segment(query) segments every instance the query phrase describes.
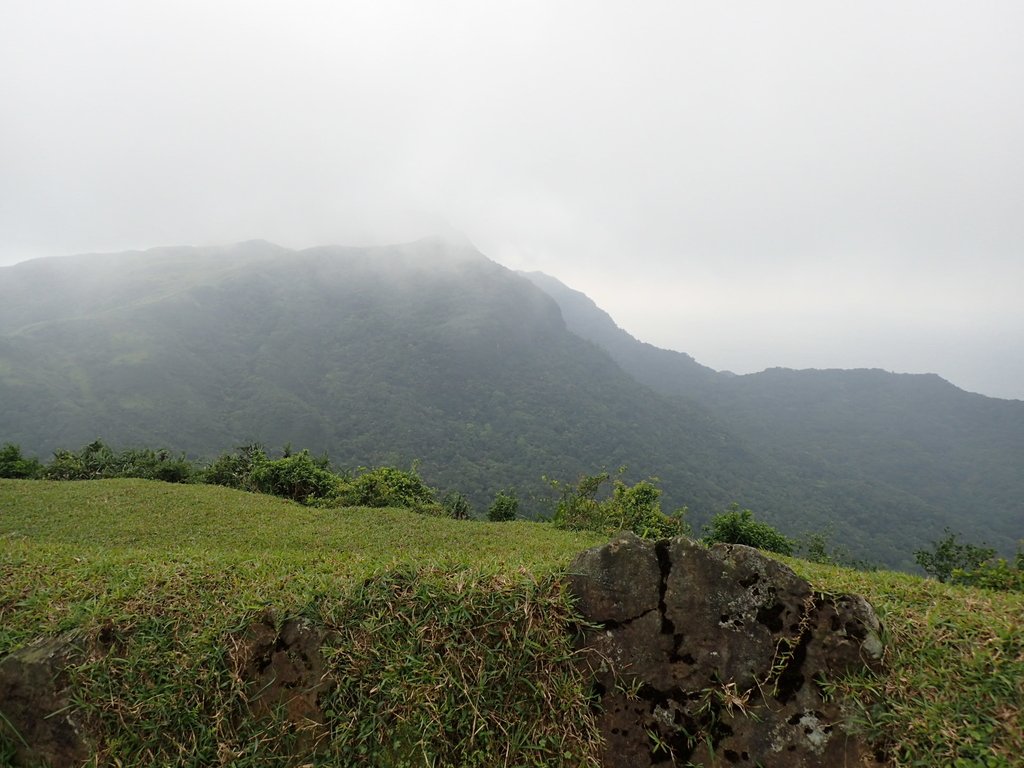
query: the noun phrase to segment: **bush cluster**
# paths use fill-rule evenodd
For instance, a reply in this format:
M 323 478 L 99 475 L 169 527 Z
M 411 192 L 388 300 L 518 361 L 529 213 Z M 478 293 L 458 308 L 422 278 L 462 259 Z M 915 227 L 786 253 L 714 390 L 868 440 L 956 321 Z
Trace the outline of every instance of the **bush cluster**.
M 754 547 L 758 549 L 788 556 L 793 554 L 794 542 L 767 524 L 754 519 L 751 509 L 741 509 L 738 503 L 733 503 L 728 510 L 715 516 L 704 529 L 703 541 L 708 544 L 718 543 L 739 544 Z
M 588 530 L 608 535 L 627 529 L 644 538 L 661 539 L 689 533 L 690 529 L 684 518 L 687 509 L 681 509 L 670 515 L 663 513 L 660 507 L 660 491 L 651 480 L 641 481 L 631 486 L 622 481 L 621 475 L 613 480 L 608 473 L 581 477 L 575 486 L 563 486 L 556 481 L 551 485 L 559 494 L 552 523 L 557 527 L 569 530 Z M 600 499 L 601 487 L 611 481 L 611 493 Z
M 19 446 L 9 443 L 0 448 L 0 478 L 29 479 L 40 477 L 44 467 L 37 459 L 24 457 Z
M 450 492 L 442 503 L 437 501 L 437 491 L 422 480 L 415 465 L 409 471 L 393 467 L 359 468 L 354 475 L 334 473 L 326 455 L 315 457 L 306 450 L 295 453 L 287 445 L 279 459 L 270 458 L 262 445 L 253 443 L 222 454 L 204 466 L 191 462 L 183 455 L 173 456 L 164 450 L 134 449 L 115 451 L 101 440 L 97 440 L 77 451 L 57 450 L 48 465 L 23 456 L 19 445 L 7 444 L 0 448 L 0 478 L 67 480 L 126 478 L 152 479 L 178 483 L 205 483 L 279 496 L 307 505 L 329 506 L 402 507 L 428 514 L 468 520 L 471 512 L 467 498 L 457 491 Z
M 503 490 L 498 492 L 488 509 L 487 516 L 490 521 L 495 522 L 505 522 L 514 520 L 518 517 L 519 501 L 515 490 Z
M 931 550 L 918 550 L 914 552 L 915 561 L 929 575 L 943 582 L 1007 591 L 1024 592 L 1024 546 L 1019 548 L 1012 563 L 1003 558 L 995 558 L 995 548 L 963 542 L 959 534 L 946 528 L 942 538 L 932 543 Z
M 77 451 L 58 450 L 49 464 L 41 465 L 33 459 L 38 469 L 33 476 L 55 480 L 77 480 L 119 478 L 134 478 L 158 480 L 177 483 L 192 482 L 197 474 L 196 467 L 182 454 L 175 456 L 164 450 L 140 449 L 130 449 L 115 451 L 101 440 L 96 440 Z M 5 451 L 21 453 L 17 446 L 7 445 Z
M 339 503 L 345 506 L 382 507 L 403 507 L 414 508 L 436 504 L 436 491 L 422 480 L 415 466 L 407 471 L 392 467 L 360 468 L 354 478 L 343 482 L 339 489 L 337 499 Z
M 305 504 L 311 504 L 321 500 L 331 500 L 336 498 L 343 480 L 329 470 L 329 462 L 326 457 L 314 458 L 305 450 L 296 454 L 290 454 L 276 460 L 265 459 L 254 466 L 251 475 L 254 490 L 264 493 L 283 497 Z

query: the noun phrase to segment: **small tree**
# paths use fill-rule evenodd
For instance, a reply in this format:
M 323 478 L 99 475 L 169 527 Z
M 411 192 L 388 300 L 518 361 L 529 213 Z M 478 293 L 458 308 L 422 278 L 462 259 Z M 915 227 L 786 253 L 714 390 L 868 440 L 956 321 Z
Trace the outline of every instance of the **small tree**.
M 515 490 L 502 490 L 497 493 L 488 510 L 488 520 L 495 522 L 503 522 L 515 520 L 518 514 L 519 501 Z
M 252 471 L 252 482 L 255 490 L 291 499 L 299 502 L 308 504 L 318 500 L 334 498 L 342 481 L 325 467 L 326 459 L 316 459 L 305 450 L 297 454 L 292 454 L 277 460 L 260 462 Z
M 351 480 L 344 483 L 339 499 L 342 504 L 352 506 L 418 508 L 425 505 L 435 504 L 435 490 L 422 481 L 415 466 L 408 471 L 402 470 L 392 467 L 380 467 L 373 469 L 362 469 L 358 475 Z
M 27 458 L 22 455 L 20 446 L 8 442 L 0 450 L 0 478 L 25 479 L 39 477 L 43 469 L 42 465 L 36 458 Z
M 575 486 L 562 487 L 553 482 L 553 487 L 562 491 L 556 506 L 553 523 L 557 527 L 570 530 L 587 530 L 609 535 L 622 530 L 629 530 L 643 538 L 662 539 L 690 533 L 689 526 L 684 518 L 686 511 L 685 507 L 670 515 L 663 513 L 660 507 L 660 491 L 651 480 L 641 481 L 630 487 L 617 476 L 614 480 L 610 497 L 598 499 L 598 493 L 602 485 L 611 479 L 607 473 L 591 476 L 583 476 Z
M 927 574 L 942 582 L 950 581 L 956 571 L 968 574 L 978 570 L 982 564 L 994 557 L 996 549 L 960 542 L 960 533 L 954 533 L 947 527 L 942 538 L 932 543 L 932 550 L 918 550 L 914 552 L 915 560 Z
M 704 529 L 703 541 L 708 544 L 717 543 L 740 544 L 784 555 L 792 555 L 795 543 L 768 524 L 754 520 L 752 511 L 748 509 L 741 509 L 738 503 L 733 503 L 728 510 L 714 516 L 710 522 Z

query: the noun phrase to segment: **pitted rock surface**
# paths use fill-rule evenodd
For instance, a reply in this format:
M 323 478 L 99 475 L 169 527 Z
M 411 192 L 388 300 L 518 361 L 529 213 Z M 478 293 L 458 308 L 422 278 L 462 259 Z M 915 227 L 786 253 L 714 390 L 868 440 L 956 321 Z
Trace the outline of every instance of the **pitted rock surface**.
M 870 747 L 845 729 L 841 703 L 823 698 L 820 682 L 857 669 L 880 668 L 882 657 L 881 626 L 871 606 L 860 596 L 828 596 L 815 592 L 789 568 L 748 547 L 721 544 L 708 549 L 685 538 L 650 543 L 628 533 L 602 547 L 583 552 L 570 567 L 570 586 L 583 617 L 597 626 L 581 632 L 582 662 L 593 676 L 600 699 L 600 724 L 605 740 L 604 765 L 612 768 L 648 765 L 763 766 L 767 768 L 802 768 L 880 764 Z

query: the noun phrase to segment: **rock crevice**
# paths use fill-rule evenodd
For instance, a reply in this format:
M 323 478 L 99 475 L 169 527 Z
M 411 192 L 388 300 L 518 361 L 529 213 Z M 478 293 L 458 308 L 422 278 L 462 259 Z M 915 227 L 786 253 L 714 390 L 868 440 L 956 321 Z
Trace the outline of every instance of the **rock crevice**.
M 824 698 L 820 682 L 861 668 L 879 669 L 882 661 L 881 625 L 869 604 L 857 596 L 829 596 L 817 592 L 785 566 L 748 547 L 721 544 L 708 549 L 684 537 L 655 543 L 626 534 L 606 545 L 580 554 L 570 568 L 570 589 L 587 624 L 579 634 L 580 662 L 594 679 L 599 722 L 605 739 L 603 759 L 606 766 L 671 765 L 756 765 L 794 768 L 878 762 L 871 749 L 845 727 L 841 704 Z

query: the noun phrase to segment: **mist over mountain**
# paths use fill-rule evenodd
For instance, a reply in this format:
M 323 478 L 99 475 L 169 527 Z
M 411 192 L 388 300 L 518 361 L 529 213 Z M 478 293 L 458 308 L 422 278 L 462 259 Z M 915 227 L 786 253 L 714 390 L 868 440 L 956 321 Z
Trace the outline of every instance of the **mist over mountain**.
M 207 457 L 249 442 L 326 451 L 339 467 L 420 461 L 421 472 L 433 485 L 465 491 L 480 507 L 501 487 L 517 486 L 524 497 L 543 496 L 543 476 L 565 480 L 626 465 L 629 478 L 658 477 L 669 509 L 686 504 L 697 527 L 713 512 L 736 500 L 787 532 L 828 531 L 855 555 L 894 565 L 909 566 L 912 552 L 950 526 L 1010 551 L 1024 521 L 1024 404 L 969 395 L 933 376 L 895 376 L 878 371 L 769 371 L 749 377 L 718 373 L 683 354 L 655 348 L 631 338 L 585 297 L 542 275 L 518 275 L 486 258 L 469 244 L 430 239 L 404 245 L 369 248 L 329 247 L 292 251 L 259 240 L 224 248 L 164 248 L 143 252 L 42 259 L 0 269 L 0 438 L 39 456 L 101 438 L 116 445 L 147 445 Z
M 423 473 L 434 482 L 467 491 L 481 502 L 503 485 L 538 491 L 542 474 L 571 481 L 580 473 L 627 465 L 639 476 L 656 474 L 673 487 L 672 498 L 708 507 L 726 502 L 742 490 L 737 473 L 703 471 L 708 464 L 725 465 L 744 450 L 698 409 L 672 408 L 666 399 L 638 385 L 601 350 L 567 331 L 556 302 L 527 282 L 469 248 L 433 240 L 386 248 L 317 248 L 294 253 L 259 241 L 224 249 L 171 249 L 107 256 L 41 260 L 4 269 L 0 283 L 0 396 L 7 405 L 0 426 L 3 437 L 41 454 L 101 437 L 114 442 L 165 446 L 207 456 L 255 439 L 275 448 L 287 443 L 327 452 L 341 466 L 421 460 Z
M 841 370 L 794 370 L 777 368 L 740 376 L 703 367 L 687 354 L 661 349 L 632 338 L 589 298 L 547 275 L 535 272 L 523 274 L 558 301 L 570 330 L 602 347 L 636 380 L 664 395 L 701 404 L 760 456 L 785 467 L 790 476 L 806 489 L 813 487 L 821 508 L 859 526 L 871 526 L 876 516 L 890 519 L 886 525 L 898 525 L 902 518 L 929 520 L 940 510 L 951 516 L 953 528 L 986 531 L 1005 548 L 1024 534 L 1024 502 L 1019 495 L 1021 470 L 1024 465 L 1024 402 L 966 393 L 934 374 L 897 374 L 875 369 Z

